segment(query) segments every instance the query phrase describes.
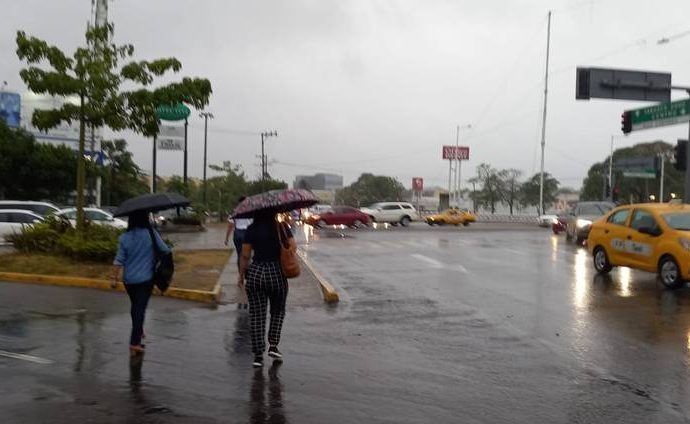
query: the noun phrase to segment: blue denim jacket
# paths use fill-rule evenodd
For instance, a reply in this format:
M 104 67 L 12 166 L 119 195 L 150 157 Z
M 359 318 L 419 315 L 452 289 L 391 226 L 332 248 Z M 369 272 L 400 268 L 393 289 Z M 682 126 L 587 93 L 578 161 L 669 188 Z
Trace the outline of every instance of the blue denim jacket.
M 149 281 L 153 278 L 154 256 L 153 247 L 149 230 L 145 228 L 137 228 L 127 231 L 119 237 L 118 251 L 114 261 L 114 265 L 120 265 L 124 267 L 123 283 L 127 284 L 139 284 Z M 157 231 L 153 230 L 157 242 L 159 251 L 169 253 L 170 249 L 165 243 L 160 236 Z

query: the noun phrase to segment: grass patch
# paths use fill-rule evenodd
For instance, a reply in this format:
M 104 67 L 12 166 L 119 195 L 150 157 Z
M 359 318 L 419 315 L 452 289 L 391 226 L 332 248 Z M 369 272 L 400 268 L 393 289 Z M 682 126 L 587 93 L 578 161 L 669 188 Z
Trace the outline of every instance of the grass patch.
M 46 254 L 13 253 L 0 256 L 0 271 L 5 272 L 81 277 L 108 280 L 110 275 L 111 265 L 97 262 L 79 261 L 65 257 Z M 227 263 L 232 252 L 228 249 L 216 250 L 202 250 L 174 251 L 175 265 L 175 272 L 171 286 L 182 288 L 200 290 L 212 290 L 218 280 L 223 269 Z

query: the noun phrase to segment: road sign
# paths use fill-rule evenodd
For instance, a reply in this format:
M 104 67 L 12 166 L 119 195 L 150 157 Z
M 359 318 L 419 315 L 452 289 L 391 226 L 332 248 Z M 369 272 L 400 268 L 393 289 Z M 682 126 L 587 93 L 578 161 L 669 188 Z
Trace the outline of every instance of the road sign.
M 623 172 L 623 176 L 626 177 L 633 178 L 654 179 L 656 178 L 656 173 L 652 172 L 653 173 L 645 172 Z
M 178 103 L 177 105 L 164 105 L 158 106 L 155 110 L 156 115 L 160 120 L 171 121 L 178 121 L 186 119 L 191 113 L 190 109 L 182 103 Z
M 592 98 L 669 102 L 671 93 L 671 73 L 665 73 L 602 68 L 588 68 L 578 67 L 576 74 L 576 99 L 585 100 Z
M 163 150 L 175 150 L 179 151 L 183 150 L 183 144 L 184 140 L 179 138 L 157 138 L 157 148 Z
M 630 113 L 632 126 L 632 130 L 640 130 L 689 122 L 690 120 L 690 99 L 684 99 L 684 100 L 662 103 L 653 106 L 625 111 Z
M 469 160 L 469 147 L 465 146 L 456 146 L 444 145 L 442 151 L 442 158 L 445 160 Z
M 412 187 L 413 191 L 418 192 L 422 192 L 423 190 L 423 178 L 419 177 L 413 177 L 412 182 Z
M 161 125 L 159 131 L 159 136 L 162 138 L 184 138 L 184 126 L 166 125 Z

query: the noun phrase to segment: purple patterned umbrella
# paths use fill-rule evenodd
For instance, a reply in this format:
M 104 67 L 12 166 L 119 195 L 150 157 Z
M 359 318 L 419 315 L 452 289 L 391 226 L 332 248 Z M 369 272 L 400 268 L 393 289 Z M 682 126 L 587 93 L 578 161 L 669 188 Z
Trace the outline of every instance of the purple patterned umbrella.
M 308 207 L 318 203 L 318 199 L 312 192 L 302 189 L 289 189 L 285 190 L 275 190 L 269 191 L 248 197 L 239 204 L 232 213 L 233 218 L 249 218 L 260 212 L 270 210 L 277 212 L 286 212 L 297 209 Z

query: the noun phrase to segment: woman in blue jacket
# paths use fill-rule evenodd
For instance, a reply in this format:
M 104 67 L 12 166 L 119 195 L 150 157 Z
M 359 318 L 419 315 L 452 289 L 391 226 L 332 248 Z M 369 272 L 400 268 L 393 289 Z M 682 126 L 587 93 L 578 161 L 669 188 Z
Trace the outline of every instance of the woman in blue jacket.
M 120 236 L 111 278 L 111 287 L 115 288 L 122 272 L 122 280 L 131 301 L 131 311 L 132 327 L 130 339 L 130 354 L 134 356 L 144 352 L 144 346 L 142 342 L 145 313 L 154 284 L 153 280 L 155 261 L 152 234 L 160 252 L 169 252 L 170 248 L 165 243 L 157 232 L 152 228 L 148 213 L 140 212 L 129 216 L 128 227 L 127 231 Z

